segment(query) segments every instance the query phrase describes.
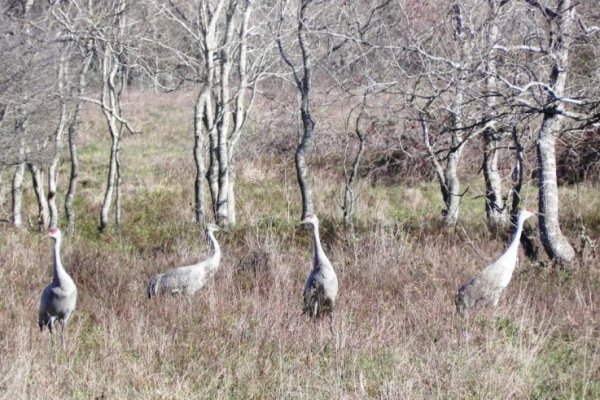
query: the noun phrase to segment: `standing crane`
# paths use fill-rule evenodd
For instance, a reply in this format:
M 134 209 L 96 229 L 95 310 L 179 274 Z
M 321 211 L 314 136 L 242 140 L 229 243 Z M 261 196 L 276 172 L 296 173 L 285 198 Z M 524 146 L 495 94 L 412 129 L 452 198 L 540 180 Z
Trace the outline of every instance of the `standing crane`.
M 319 222 L 317 217 L 313 214 L 309 214 L 301 221 L 301 225 L 306 225 L 312 227 L 312 241 L 313 261 L 312 269 L 305 283 L 304 294 L 303 313 L 308 313 L 311 318 L 315 318 L 327 313 L 332 316 L 338 289 L 338 283 L 337 276 L 330 262 L 324 252 L 321 245 L 319 235 Z
M 60 253 L 61 241 L 61 231 L 57 228 L 53 227 L 49 229 L 49 236 L 54 240 L 53 255 L 53 278 L 52 283 L 45 288 L 42 295 L 39 308 L 38 318 L 38 322 L 41 332 L 46 325 L 51 333 L 52 344 L 54 343 L 53 334 L 55 321 L 58 320 L 61 324 L 61 343 L 64 349 L 65 343 L 65 328 L 70 317 L 75 308 L 77 299 L 77 289 L 73 280 L 66 271 L 61 261 Z
M 184 293 L 190 296 L 205 285 L 207 279 L 213 275 L 219 267 L 221 255 L 220 247 L 214 235 L 215 232 L 220 230 L 218 226 L 210 224 L 206 226 L 206 233 L 212 245 L 212 253 L 209 258 L 196 264 L 176 268 L 164 273 L 160 273 L 153 276 L 149 281 L 147 288 L 147 293 L 149 298 L 159 295 L 166 294 L 174 295 Z
M 508 247 L 500 257 L 486 267 L 468 282 L 459 288 L 455 301 L 456 308 L 459 313 L 463 313 L 467 308 L 471 308 L 480 302 L 491 303 L 495 306 L 498 304 L 501 293 L 508 285 L 510 281 L 517 262 L 519 244 L 524 222 L 530 217 L 536 214 L 531 208 L 526 208 L 519 213 L 516 230 L 512 239 Z

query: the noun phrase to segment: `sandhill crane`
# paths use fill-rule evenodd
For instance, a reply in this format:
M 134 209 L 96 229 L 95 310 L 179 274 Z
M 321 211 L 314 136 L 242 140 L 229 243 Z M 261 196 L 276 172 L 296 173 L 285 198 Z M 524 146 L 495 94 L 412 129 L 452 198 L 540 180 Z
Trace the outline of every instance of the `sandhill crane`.
M 306 281 L 304 292 L 304 296 L 303 313 L 308 313 L 311 318 L 315 318 L 326 313 L 332 315 L 338 290 L 338 282 L 336 274 L 330 262 L 323 251 L 320 241 L 319 234 L 319 222 L 317 217 L 313 214 L 309 214 L 301 221 L 301 225 L 309 225 L 312 229 L 312 240 L 313 262 L 312 269 Z
M 49 229 L 49 236 L 54 239 L 53 256 L 53 278 L 52 283 L 45 288 L 42 295 L 39 308 L 38 321 L 41 332 L 46 325 L 51 333 L 52 343 L 53 343 L 53 333 L 54 323 L 57 319 L 61 324 L 61 343 L 64 349 L 65 328 L 70 317 L 75 308 L 77 299 L 77 289 L 75 283 L 65 270 L 61 261 L 60 253 L 61 241 L 61 231 L 57 228 L 53 227 Z
M 513 272 L 516 266 L 520 238 L 525 220 L 536 214 L 532 209 L 526 208 L 519 213 L 516 230 L 511 242 L 503 254 L 474 277 L 459 289 L 455 299 L 456 310 L 460 313 L 480 302 L 491 303 L 495 306 L 497 306 L 501 293 L 511 280 Z
M 147 288 L 147 293 L 149 298 L 159 295 L 166 294 L 174 295 L 182 293 L 192 296 L 198 290 L 204 286 L 208 278 L 213 275 L 219 266 L 221 254 L 220 247 L 214 235 L 215 232 L 220 230 L 218 226 L 209 223 L 206 228 L 206 233 L 212 244 L 212 253 L 209 258 L 196 264 L 181 267 L 173 269 L 165 273 L 160 273 L 152 277 L 149 282 Z

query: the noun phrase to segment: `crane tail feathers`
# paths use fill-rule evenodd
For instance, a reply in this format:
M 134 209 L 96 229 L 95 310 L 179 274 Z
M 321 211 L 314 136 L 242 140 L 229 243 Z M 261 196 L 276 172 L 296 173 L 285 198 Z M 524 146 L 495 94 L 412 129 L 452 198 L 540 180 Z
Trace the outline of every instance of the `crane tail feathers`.
M 159 282 L 160 282 L 161 275 L 160 274 L 152 277 L 149 282 L 147 288 L 147 295 L 149 299 L 158 295 Z

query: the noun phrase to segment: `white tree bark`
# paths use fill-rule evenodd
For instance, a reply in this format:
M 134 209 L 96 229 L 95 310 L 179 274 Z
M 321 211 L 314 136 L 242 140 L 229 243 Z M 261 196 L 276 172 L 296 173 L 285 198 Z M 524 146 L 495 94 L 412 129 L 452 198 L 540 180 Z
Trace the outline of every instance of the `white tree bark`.
M 116 56 L 109 46 L 104 47 L 102 62 L 102 85 L 103 85 L 101 97 L 102 111 L 107 121 L 111 138 L 111 142 L 109 166 L 106 188 L 100 215 L 100 231 L 104 231 L 110 225 L 110 212 L 112 203 L 115 196 L 114 192 L 118 190 L 119 164 L 118 160 L 121 142 L 122 127 L 118 117 L 120 114 L 120 93 L 121 81 L 123 77 L 119 75 L 119 63 Z M 115 214 L 118 225 L 119 210 L 117 210 Z
M 204 152 L 204 146 L 205 128 L 204 130 L 205 111 L 208 94 L 205 87 L 200 93 L 196 99 L 193 125 L 194 123 L 194 138 L 193 153 L 196 172 L 194 183 L 194 210 L 195 220 L 197 223 L 204 224 L 206 220 L 206 211 L 204 201 L 204 183 L 206 171 Z
M 559 201 L 556 171 L 556 139 L 562 129 L 561 112 L 564 108 L 564 104 L 555 97 L 565 95 L 568 66 L 569 62 L 569 41 L 573 36 L 573 26 L 575 22 L 575 7 L 571 5 L 571 0 L 558 0 L 556 11 L 558 15 L 550 20 L 550 48 L 551 70 L 549 76 L 549 86 L 552 90 L 548 97 L 548 103 L 538 135 L 537 144 L 538 168 L 539 168 L 538 185 L 540 217 L 540 237 L 547 254 L 554 260 L 566 265 L 570 264 L 576 254 L 573 247 L 562 233 L 560 228 L 559 213 Z
M 228 147 L 228 169 L 229 173 L 227 210 L 230 225 L 235 225 L 237 220 L 236 211 L 235 190 L 236 174 L 235 153 L 238 141 L 242 133 L 242 130 L 246 122 L 246 117 L 252 106 L 255 92 L 255 86 L 258 81 L 256 78 L 251 86 L 248 81 L 248 42 L 250 16 L 252 12 L 252 1 L 246 0 L 238 36 L 239 50 L 237 54 L 237 92 L 235 96 L 235 106 L 232 117 L 233 121 L 233 127 L 227 139 Z
M 109 164 L 109 172 L 103 201 L 100 216 L 100 230 L 103 231 L 109 224 L 109 213 L 113 198 L 117 165 L 116 160 L 116 154 L 118 150 L 120 141 L 119 132 L 116 122 L 110 111 L 105 110 L 105 108 L 112 109 L 114 94 L 111 82 L 116 74 L 119 65 L 113 60 L 113 56 L 109 47 L 105 47 L 102 62 L 102 77 L 103 81 L 102 102 L 103 112 L 108 123 L 109 127 L 109 132 L 111 136 L 111 144 Z
M 575 256 L 575 252 L 572 246 L 563 234 L 560 228 L 559 213 L 559 202 L 556 169 L 556 157 L 555 152 L 556 136 L 560 123 L 555 117 L 544 118 L 538 137 L 537 148 L 539 174 L 538 179 L 539 203 L 540 215 L 539 219 L 540 227 L 540 237 L 545 250 L 551 258 L 565 265 L 569 265 Z
M 488 56 L 486 63 L 486 76 L 485 87 L 488 109 L 489 121 L 483 133 L 484 143 L 484 153 L 483 170 L 485 186 L 485 208 L 489 227 L 496 232 L 505 227 L 507 220 L 507 214 L 502 193 L 502 181 L 498 167 L 498 144 L 501 139 L 501 134 L 498 130 L 497 113 L 498 102 L 497 97 L 498 90 L 497 77 L 497 61 L 494 46 L 498 40 L 497 14 L 498 0 L 488 0 L 489 14 L 489 21 L 486 33 L 486 41 Z
M 58 84 L 58 92 L 61 97 L 60 103 L 60 113 L 58 125 L 54 134 L 54 154 L 48 169 L 48 191 L 49 227 L 58 227 L 58 208 L 56 203 L 59 168 L 59 163 L 61 158 L 63 145 L 63 139 L 67 118 L 67 107 L 64 90 L 64 85 L 66 77 L 66 60 L 63 53 L 59 63 Z
M 39 167 L 32 163 L 28 163 L 27 165 L 32 177 L 32 184 L 38 205 L 38 229 L 41 231 L 45 230 L 48 226 L 49 216 L 49 205 L 45 194 L 43 182 L 43 171 Z
M 65 199 L 65 212 L 67 219 L 67 232 L 73 235 L 75 228 L 75 215 L 74 200 L 77 187 L 79 170 L 79 163 L 77 147 L 77 137 L 79 128 L 81 121 L 81 114 L 83 101 L 78 98 L 68 129 L 68 142 L 70 157 L 70 174 L 69 185 Z M 79 73 L 78 88 L 78 93 L 80 98 L 84 96 L 86 92 L 87 80 L 87 76 L 93 55 L 90 52 L 85 58 L 81 69 Z
M 312 148 L 314 140 L 315 123 L 312 117 L 310 103 L 313 62 L 307 47 L 306 40 L 307 20 L 306 22 L 307 10 L 313 0 L 301 0 L 297 18 L 297 26 L 296 33 L 301 61 L 301 65 L 297 68 L 292 61 L 284 49 L 280 36 L 277 39 L 280 54 L 286 64 L 291 68 L 296 86 L 300 96 L 300 115 L 303 129 L 299 135 L 299 139 L 295 154 L 296 173 L 301 195 L 302 205 L 301 221 L 309 214 L 314 214 L 314 208 L 313 199 L 309 176 L 309 170 L 306 161 L 307 154 Z
M 230 4 L 226 14 L 226 32 L 222 49 L 220 53 L 221 58 L 219 75 L 220 77 L 219 115 L 218 130 L 218 147 L 217 151 L 218 167 L 218 191 L 216 207 L 216 221 L 219 226 L 233 226 L 235 222 L 229 214 L 230 209 L 229 202 L 230 187 L 229 152 L 229 135 L 231 114 L 230 103 L 230 76 L 233 62 L 231 45 L 234 31 L 234 14 L 236 6 L 235 2 Z
M 12 183 L 12 223 L 15 228 L 22 228 L 23 223 L 22 220 L 22 187 L 25 169 L 25 163 L 21 163 L 16 166 L 13 176 Z

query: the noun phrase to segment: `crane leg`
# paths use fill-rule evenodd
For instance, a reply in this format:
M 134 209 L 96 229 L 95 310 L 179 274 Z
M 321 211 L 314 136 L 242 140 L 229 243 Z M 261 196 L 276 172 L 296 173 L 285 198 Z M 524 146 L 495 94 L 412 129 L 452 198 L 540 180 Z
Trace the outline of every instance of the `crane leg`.
M 329 312 L 330 322 L 330 330 L 333 337 L 335 338 L 336 336 L 335 328 L 334 323 L 334 314 L 332 309 L 330 313 Z
M 65 329 L 66 319 L 62 319 L 61 322 L 61 345 L 64 352 L 65 350 Z
M 54 347 L 54 324 L 55 318 L 51 316 L 50 316 L 48 320 L 47 325 L 51 338 L 51 342 L 52 350 Z

